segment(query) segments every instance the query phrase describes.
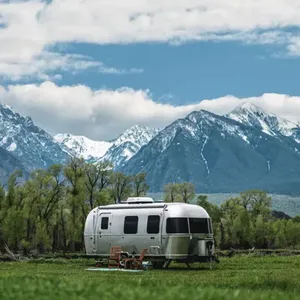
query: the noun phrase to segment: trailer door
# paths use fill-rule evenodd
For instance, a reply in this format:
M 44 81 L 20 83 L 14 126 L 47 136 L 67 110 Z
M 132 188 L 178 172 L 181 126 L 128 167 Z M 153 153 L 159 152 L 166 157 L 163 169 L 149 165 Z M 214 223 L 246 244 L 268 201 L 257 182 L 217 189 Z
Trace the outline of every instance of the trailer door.
M 101 254 L 106 255 L 110 253 L 111 243 L 111 234 L 112 214 L 110 213 L 100 213 L 98 218 L 97 227 L 97 254 Z
M 150 212 L 152 213 L 147 216 L 146 223 L 146 234 L 143 245 L 144 248 L 148 248 L 149 253 L 153 255 L 157 255 L 159 254 L 159 250 L 161 246 L 161 229 L 160 231 L 162 220 L 162 214 L 160 213 Z

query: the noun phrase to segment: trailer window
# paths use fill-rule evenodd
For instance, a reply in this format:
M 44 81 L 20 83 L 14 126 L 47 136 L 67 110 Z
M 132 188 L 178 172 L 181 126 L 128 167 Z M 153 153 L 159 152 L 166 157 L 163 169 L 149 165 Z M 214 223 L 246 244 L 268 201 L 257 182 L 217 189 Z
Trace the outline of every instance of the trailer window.
M 190 233 L 209 233 L 208 220 L 207 218 L 189 218 L 190 228 Z
M 147 232 L 149 234 L 155 234 L 159 233 L 160 217 L 159 215 L 150 215 L 149 217 L 148 215 Z
M 168 218 L 167 221 L 166 228 L 166 232 L 169 233 L 188 233 L 188 225 L 187 218 Z
M 109 218 L 107 217 L 102 217 L 101 224 L 101 229 L 103 230 L 107 230 L 108 228 L 108 224 Z
M 138 217 L 136 216 L 127 216 L 125 217 L 124 226 L 124 233 L 127 234 L 135 234 L 137 233 L 138 225 Z

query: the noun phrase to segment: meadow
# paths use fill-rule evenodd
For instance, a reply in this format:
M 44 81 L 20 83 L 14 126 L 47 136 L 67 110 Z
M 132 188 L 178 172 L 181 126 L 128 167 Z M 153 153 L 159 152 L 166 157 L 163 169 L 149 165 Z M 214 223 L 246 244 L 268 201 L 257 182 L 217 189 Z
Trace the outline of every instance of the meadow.
M 208 300 L 219 299 L 264 299 L 268 300 L 299 299 L 300 285 L 300 256 L 280 256 L 238 255 L 231 258 L 225 257 L 220 258 L 220 264 L 216 265 L 214 269 L 210 269 L 208 264 L 194 264 L 192 270 L 188 270 L 184 265 L 171 264 L 169 270 L 150 270 L 138 273 L 116 272 L 97 272 L 89 271 L 85 269 L 94 265 L 94 260 L 80 259 L 69 260 L 65 259 L 42 259 L 23 262 L 0 262 L 0 299 L 88 299 L 152 299 L 158 300 L 179 299 L 204 299 Z

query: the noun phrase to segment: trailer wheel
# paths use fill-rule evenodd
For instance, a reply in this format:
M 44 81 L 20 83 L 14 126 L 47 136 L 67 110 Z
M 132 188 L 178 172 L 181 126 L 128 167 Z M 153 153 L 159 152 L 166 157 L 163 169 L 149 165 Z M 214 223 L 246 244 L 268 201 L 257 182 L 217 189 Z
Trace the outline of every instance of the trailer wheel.
M 153 268 L 154 269 L 162 269 L 165 262 L 152 262 Z

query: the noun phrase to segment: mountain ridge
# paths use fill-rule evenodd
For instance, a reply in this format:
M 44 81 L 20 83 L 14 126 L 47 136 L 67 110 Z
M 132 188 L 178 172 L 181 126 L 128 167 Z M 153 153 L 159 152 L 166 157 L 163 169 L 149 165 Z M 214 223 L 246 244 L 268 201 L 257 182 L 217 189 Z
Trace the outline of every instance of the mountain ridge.
M 300 129 L 299 125 L 270 113 L 251 103 L 242 103 L 226 115 L 219 115 L 206 110 L 193 111 L 184 117 L 176 120 L 161 130 L 138 125 L 134 125 L 126 130 L 114 139 L 109 141 L 95 141 L 82 136 L 62 133 L 52 136 L 34 124 L 30 117 L 24 117 L 14 111 L 10 106 L 0 105 L 0 157 L 4 163 L 0 167 L 0 179 L 19 166 L 25 173 L 37 168 L 45 168 L 54 163 L 64 163 L 72 156 L 82 157 L 87 161 L 93 163 L 109 159 L 114 165 L 114 169 L 129 174 L 147 172 L 147 180 L 152 192 L 157 192 L 162 190 L 164 184 L 171 182 L 189 181 L 195 184 L 197 192 L 233 192 L 253 188 L 265 189 L 269 192 L 300 192 L 298 185 L 300 178 Z
M 154 191 L 161 191 L 164 184 L 175 181 L 192 181 L 196 186 L 197 191 L 204 192 L 232 192 L 248 188 L 267 188 L 269 184 L 271 190 L 277 187 L 282 182 L 286 182 L 286 172 L 281 172 L 285 175 L 280 177 L 280 172 L 288 167 L 291 175 L 300 178 L 300 162 L 299 147 L 296 143 L 286 137 L 275 137 L 264 132 L 258 128 L 249 126 L 224 116 L 220 116 L 206 111 L 201 110 L 190 113 L 186 118 L 177 120 L 164 129 L 132 158 L 126 164 L 122 170 L 130 174 L 142 172 L 147 172 L 147 180 Z M 282 163 L 283 159 L 286 154 L 288 162 Z
M 146 144 L 157 134 L 160 130 L 138 125 L 133 125 L 115 138 L 109 141 L 99 141 L 91 140 L 83 136 L 77 136 L 69 134 L 58 134 L 54 136 L 54 138 L 66 152 L 73 156 L 82 157 L 86 160 L 92 162 L 107 160 L 111 161 L 116 168 L 123 164 L 138 152 L 140 148 Z

